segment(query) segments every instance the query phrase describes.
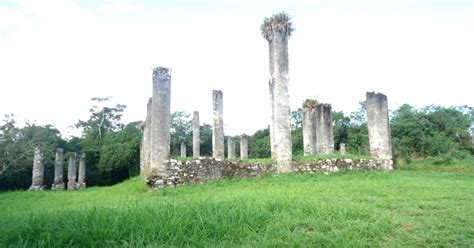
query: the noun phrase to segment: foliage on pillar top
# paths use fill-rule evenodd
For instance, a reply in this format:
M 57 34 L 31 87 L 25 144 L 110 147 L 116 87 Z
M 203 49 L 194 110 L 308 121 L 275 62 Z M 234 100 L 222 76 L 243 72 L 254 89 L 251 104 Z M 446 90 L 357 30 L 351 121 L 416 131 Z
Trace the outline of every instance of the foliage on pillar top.
M 266 40 L 270 42 L 273 38 L 273 36 L 274 32 L 278 32 L 286 36 L 290 37 L 292 32 L 294 29 L 292 26 L 291 17 L 285 12 L 280 12 L 282 13 L 275 14 L 270 17 L 266 17 L 263 22 L 260 28 L 262 33 L 262 35 Z
M 315 109 L 318 103 L 316 99 L 306 99 L 303 103 L 302 107 L 304 108 L 308 108 Z

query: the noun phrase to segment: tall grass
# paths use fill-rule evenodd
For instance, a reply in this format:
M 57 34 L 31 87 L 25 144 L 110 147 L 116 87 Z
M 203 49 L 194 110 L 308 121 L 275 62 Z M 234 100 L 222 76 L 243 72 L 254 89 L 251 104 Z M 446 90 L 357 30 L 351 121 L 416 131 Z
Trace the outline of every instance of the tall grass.
M 97 187 L 75 192 L 10 192 L 0 194 L 0 247 L 19 246 L 29 247 L 40 246 L 52 247 L 141 246 L 185 247 L 224 246 L 264 247 L 285 246 L 357 246 L 455 246 L 474 247 L 474 174 L 465 174 L 398 171 L 391 173 L 353 173 L 325 175 L 294 174 L 270 175 L 266 177 L 212 182 L 199 185 L 189 185 L 151 192 L 146 189 L 141 179 L 136 178 L 112 187 Z

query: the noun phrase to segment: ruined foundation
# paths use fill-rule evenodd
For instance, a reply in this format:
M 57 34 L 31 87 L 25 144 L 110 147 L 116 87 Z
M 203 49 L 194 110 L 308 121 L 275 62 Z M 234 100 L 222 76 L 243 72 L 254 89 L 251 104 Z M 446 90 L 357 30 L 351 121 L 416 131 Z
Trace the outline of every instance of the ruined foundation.
M 63 150 L 62 148 L 58 148 L 56 149 L 55 158 L 55 172 L 54 181 L 50 188 L 53 190 L 63 190 L 65 189 L 64 176 L 64 171 L 63 154 Z
M 370 154 L 373 158 L 381 161 L 385 161 L 383 169 L 387 171 L 393 170 L 392 150 L 388 112 L 388 104 L 387 97 L 381 93 L 367 92 L 365 105 L 367 112 L 367 122 L 369 138 Z
M 36 147 L 34 153 L 33 163 L 32 174 L 32 183 L 29 189 L 31 191 L 40 191 L 44 189 L 44 173 L 43 154 L 40 148 Z
M 222 91 L 213 90 L 213 122 L 212 139 L 213 157 L 218 160 L 224 160 L 224 135 L 223 112 L 223 95 Z
M 170 178 L 160 180 L 159 188 L 180 186 L 178 185 L 201 183 L 222 178 L 223 179 L 264 176 L 271 173 L 278 173 L 278 167 L 276 163 L 267 164 L 256 162 L 250 162 L 231 160 L 218 161 L 213 158 L 200 158 L 189 161 L 183 161 L 171 160 L 170 173 Z M 380 161 L 367 159 L 323 159 L 321 160 L 304 163 L 299 163 L 293 160 L 292 172 L 306 173 L 325 174 L 336 172 L 382 170 L 382 165 Z
M 334 153 L 333 128 L 332 125 L 332 108 L 330 104 L 317 104 L 316 107 L 316 146 L 317 154 L 329 154 Z
M 196 158 L 200 157 L 200 130 L 199 113 L 198 111 L 194 111 L 193 116 L 193 127 L 192 125 L 193 131 L 193 157 Z

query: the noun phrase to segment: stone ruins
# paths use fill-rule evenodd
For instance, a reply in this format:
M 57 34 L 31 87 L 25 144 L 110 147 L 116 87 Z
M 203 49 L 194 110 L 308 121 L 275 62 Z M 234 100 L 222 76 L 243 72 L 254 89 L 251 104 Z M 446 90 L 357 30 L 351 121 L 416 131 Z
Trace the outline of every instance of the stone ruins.
M 249 136 L 244 134 L 241 135 L 240 144 L 240 158 L 243 159 L 247 159 L 248 157 L 248 150 Z
M 302 113 L 302 117 L 303 139 L 303 146 L 304 156 L 313 155 L 317 154 L 316 143 L 316 101 L 308 99 L 303 103 Z
M 212 90 L 213 113 L 212 128 L 212 158 L 200 157 L 200 132 L 199 111 L 194 111 L 192 120 L 193 150 L 193 160 L 184 162 L 170 159 L 170 84 L 171 78 L 170 69 L 158 67 L 153 70 L 153 96 L 147 106 L 147 116 L 144 124 L 141 157 L 141 174 L 150 188 L 160 188 L 184 183 L 205 181 L 215 178 L 225 178 L 245 176 L 256 176 L 271 172 L 330 172 L 354 170 L 383 170 L 388 171 L 392 169 L 392 158 L 388 118 L 387 99 L 383 94 L 367 93 L 366 102 L 371 155 L 374 159 L 323 159 L 302 165 L 292 160 L 292 147 L 288 85 L 289 80 L 288 49 L 288 40 L 293 29 L 287 15 L 278 14 L 264 20 L 261 31 L 269 46 L 269 69 L 270 129 L 270 150 L 274 163 L 268 164 L 251 163 L 236 160 L 235 140 L 232 136 L 227 138 L 228 160 L 224 160 L 223 91 Z M 307 100 L 302 104 L 304 156 L 335 153 L 333 131 L 332 108 L 330 104 L 318 103 L 314 100 Z M 249 136 L 242 134 L 240 138 L 240 159 L 248 159 Z M 346 144 L 340 143 L 339 153 L 346 154 Z M 181 145 L 181 157 L 187 156 L 184 141 Z
M 224 135 L 223 112 L 223 95 L 222 91 L 213 90 L 212 94 L 213 100 L 213 119 L 212 140 L 213 156 L 215 159 L 222 160 L 224 159 Z
M 200 157 L 200 130 L 199 113 L 198 111 L 194 111 L 193 114 L 193 122 L 192 126 L 193 130 L 193 157 L 196 158 Z
M 78 181 L 76 187 L 78 189 L 82 189 L 86 188 L 86 183 L 85 179 L 86 175 L 86 165 L 85 154 L 82 154 L 79 161 L 79 162 Z
M 201 157 L 200 146 L 200 123 L 198 110 L 193 112 L 192 127 L 192 161 L 181 162 L 170 158 L 170 140 L 171 68 L 155 67 L 152 74 L 152 97 L 148 99 L 146 119 L 142 125 L 143 135 L 140 152 L 140 174 L 151 188 L 159 188 L 191 182 L 199 182 L 217 178 L 226 178 L 263 175 L 270 172 L 280 173 L 285 172 L 295 172 L 324 173 L 353 170 L 392 170 L 392 149 L 389 126 L 387 97 L 381 93 L 367 92 L 364 105 L 367 111 L 368 127 L 371 159 L 323 159 L 304 164 L 294 161 L 292 156 L 291 117 L 288 86 L 289 80 L 288 41 L 293 30 L 287 14 L 278 14 L 265 19 L 261 27 L 262 35 L 268 43 L 269 51 L 269 81 L 270 123 L 269 127 L 271 156 L 274 162 L 264 164 L 245 161 L 249 156 L 249 136 L 244 134 L 240 136 L 240 160 L 236 160 L 236 143 L 234 137 L 227 137 L 228 161 L 224 156 L 223 91 L 212 90 L 212 108 L 213 112 L 212 129 L 212 158 Z M 332 108 L 330 104 L 318 103 L 314 100 L 306 100 L 303 104 L 303 136 L 304 156 L 335 153 L 333 131 Z M 80 158 L 78 167 L 76 161 L 76 153 L 70 153 L 68 163 L 67 190 L 86 188 L 86 162 L 84 153 Z M 43 152 L 37 147 L 34 154 L 31 190 L 35 191 L 44 189 L 44 175 Z M 63 150 L 59 147 L 56 151 L 54 182 L 51 189 L 65 189 L 64 177 Z M 184 140 L 181 144 L 181 157 L 188 157 Z M 340 143 L 339 153 L 346 154 L 346 144 Z
M 60 190 L 61 190 L 65 189 L 65 185 L 63 176 L 64 172 L 63 150 L 62 148 L 58 148 L 56 149 L 55 160 L 55 171 L 54 182 L 51 187 L 51 189 Z
M 43 154 L 40 148 L 36 147 L 34 152 L 33 167 L 32 180 L 32 184 L 29 189 L 31 191 L 40 191 L 44 189 L 44 171 L 43 158 Z
M 291 127 L 290 119 L 291 115 L 288 87 L 289 79 L 288 44 L 288 40 L 293 30 L 288 16 L 284 14 L 278 14 L 265 19 L 261 29 L 263 37 L 268 41 L 269 47 L 269 64 L 270 72 L 269 87 L 271 107 L 270 138 L 272 158 L 276 160 L 278 172 L 286 172 L 291 171 L 292 165 L 292 150 Z
M 332 119 L 332 108 L 330 104 L 317 104 L 316 107 L 316 150 L 318 154 L 329 154 L 334 153 L 334 146 L 332 124 L 333 126 Z
M 388 105 L 387 98 L 384 94 L 371 92 L 367 92 L 365 105 L 367 112 L 367 121 L 369 140 L 370 155 L 375 159 L 384 161 L 383 170 L 389 171 L 393 169 L 392 166 L 393 162 L 392 157 L 392 150 L 388 112 Z
M 345 153 L 346 155 L 346 147 L 345 143 L 341 143 L 340 145 L 340 149 L 339 150 L 340 154 L 344 155 Z
M 236 153 L 235 149 L 236 149 L 234 137 L 228 137 L 227 141 L 228 147 L 228 159 L 234 159 L 236 157 Z
M 183 140 L 180 145 L 180 156 L 182 157 L 186 157 L 187 155 L 187 151 L 186 144 Z
M 73 153 L 69 155 L 68 177 L 67 189 L 70 190 L 76 190 L 77 188 L 77 184 L 76 180 L 77 174 L 76 155 L 76 153 Z

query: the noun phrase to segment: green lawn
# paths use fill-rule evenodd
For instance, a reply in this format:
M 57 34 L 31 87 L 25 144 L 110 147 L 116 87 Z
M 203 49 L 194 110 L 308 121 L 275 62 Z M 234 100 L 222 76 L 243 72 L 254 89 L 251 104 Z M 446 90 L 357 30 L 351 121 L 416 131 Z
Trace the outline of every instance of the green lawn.
M 360 173 L 339 173 L 327 175 L 301 174 L 271 175 L 266 177 L 212 182 L 206 184 L 182 186 L 174 189 L 164 189 L 153 192 L 147 191 L 142 181 L 136 178 L 112 187 L 97 187 L 77 192 L 9 192 L 0 194 L 0 247 L 19 246 L 27 247 L 36 246 L 58 247 L 73 246 L 89 247 L 98 246 L 176 246 L 225 246 L 264 247 L 285 246 L 289 247 L 326 246 L 340 247 L 383 246 L 403 247 L 408 246 L 433 246 L 474 247 L 474 173 L 459 173 L 408 171 L 397 170 L 391 173 L 374 172 Z

